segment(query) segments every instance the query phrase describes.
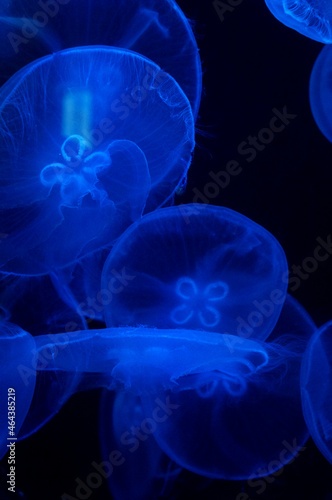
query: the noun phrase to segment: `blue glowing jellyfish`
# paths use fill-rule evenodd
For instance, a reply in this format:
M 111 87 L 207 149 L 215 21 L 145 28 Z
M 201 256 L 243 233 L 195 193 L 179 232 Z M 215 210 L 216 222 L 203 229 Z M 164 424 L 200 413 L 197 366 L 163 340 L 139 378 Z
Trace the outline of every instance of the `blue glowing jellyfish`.
M 45 274 L 74 263 L 81 258 L 109 245 L 142 212 L 148 195 L 146 210 L 154 208 L 170 197 L 187 172 L 194 144 L 194 122 L 189 102 L 177 83 L 150 61 L 132 52 L 119 49 L 94 47 L 67 50 L 42 59 L 23 69 L 0 89 L 0 152 L 0 233 L 6 235 L 1 241 L 1 271 L 28 274 Z
M 58 278 L 54 275 L 32 276 L 24 276 L 0 273 L 0 307 L 6 320 L 19 325 L 25 330 L 34 335 L 38 335 L 48 333 L 57 333 L 61 331 L 69 332 L 67 331 L 83 330 L 87 328 L 86 322 L 83 315 L 79 311 L 74 301 L 70 300 L 69 293 L 67 301 L 62 300 L 58 291 Z M 66 290 L 62 290 L 62 295 L 65 295 Z
M 7 78 L 21 67 L 38 58 L 67 48 L 98 45 L 113 46 L 130 49 L 149 58 L 159 65 L 163 70 L 172 75 L 182 88 L 190 100 L 194 114 L 197 115 L 201 92 L 201 65 L 196 41 L 189 23 L 176 3 L 172 0 L 97 0 L 14 0 L 8 3 L 2 3 L 0 10 L 0 53 L 3 77 Z
M 331 464 L 332 462 L 332 379 L 331 375 L 332 353 L 332 321 L 324 325 L 313 335 L 311 340 L 308 345 L 302 364 L 301 379 L 302 401 L 304 416 L 311 435 L 320 451 Z
M 316 61 L 311 74 L 310 85 L 310 99 L 311 109 L 315 120 L 320 130 L 329 141 L 332 142 L 332 92 L 331 75 L 332 53 L 332 47 L 328 44 L 320 53 Z
M 127 497 L 133 500 L 149 500 L 158 497 L 171 498 L 171 491 L 182 469 L 174 462 L 169 459 L 159 446 L 153 436 L 154 424 L 150 419 L 146 417 L 139 397 L 131 392 L 117 392 L 115 396 L 105 389 L 101 396 L 99 421 L 100 437 L 100 443 L 103 459 L 103 464 L 110 464 L 112 472 L 108 477 L 108 482 L 113 500 L 122 500 Z M 166 420 L 165 414 L 158 417 L 162 422 Z M 159 405 L 159 413 L 163 411 Z M 142 425 L 145 430 L 140 430 Z
M 1 368 L 0 387 L 0 398 L 3 403 L 3 408 L 0 414 L 0 458 L 7 452 L 15 456 L 15 448 L 17 437 L 23 422 L 28 412 L 34 391 L 35 386 L 36 372 L 34 371 L 30 378 L 26 379 L 25 366 L 30 363 L 31 356 L 34 351 L 35 346 L 33 337 L 19 327 L 7 322 L 0 322 L 0 364 Z
M 267 6 L 274 16 L 285 25 L 314 40 L 324 43 L 332 43 L 332 3 L 328 0 L 265 0 Z
M 276 323 L 286 295 L 287 281 L 287 262 L 282 248 L 270 233 L 247 218 L 229 209 L 203 205 L 184 205 L 157 211 L 144 217 L 128 229 L 118 240 L 105 264 L 102 280 L 102 293 L 105 298 L 105 316 L 108 327 L 128 325 L 147 325 L 159 328 L 181 328 L 213 331 L 263 339 L 267 337 Z M 116 279 L 120 272 L 123 278 L 121 283 Z
M 147 429 L 153 428 L 153 434 L 162 451 L 181 467 L 208 477 L 234 479 L 263 476 L 273 471 L 267 469 L 273 459 L 273 470 L 277 470 L 294 457 L 307 438 L 307 430 L 302 414 L 299 378 L 303 344 L 290 334 L 281 336 L 274 343 L 265 343 L 229 335 L 185 330 L 161 330 L 145 328 L 119 328 L 70 333 L 65 335 L 35 337 L 37 352 L 33 362 L 40 381 L 53 374 L 60 377 L 55 385 L 37 387 L 35 393 L 39 400 L 39 407 L 45 406 L 45 398 L 59 409 L 58 397 L 52 397 L 52 391 L 61 389 L 68 397 L 71 392 L 99 387 L 135 395 Z M 140 417 L 135 408 L 125 410 L 124 422 Z M 126 445 L 128 454 L 134 441 L 127 434 Z M 29 414 L 27 419 L 33 429 L 33 420 Z M 36 421 L 41 417 L 35 412 Z M 115 416 L 117 422 L 122 416 Z M 275 457 L 280 458 L 277 465 Z

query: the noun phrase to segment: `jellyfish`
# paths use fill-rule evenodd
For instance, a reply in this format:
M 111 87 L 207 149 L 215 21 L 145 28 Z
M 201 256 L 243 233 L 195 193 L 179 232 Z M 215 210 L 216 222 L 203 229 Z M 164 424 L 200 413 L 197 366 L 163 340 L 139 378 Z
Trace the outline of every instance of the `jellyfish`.
M 2 75 L 5 80 L 23 66 L 39 58 L 67 48 L 98 45 L 113 46 L 132 50 L 154 61 L 165 71 L 174 77 L 189 98 L 195 117 L 197 116 L 202 86 L 202 70 L 197 45 L 190 24 L 174 0 L 69 0 L 15 0 L 0 6 L 0 54 L 2 65 Z
M 29 410 L 35 387 L 36 372 L 34 371 L 28 381 L 25 376 L 24 365 L 30 363 L 31 354 L 34 350 L 35 346 L 33 337 L 28 333 L 17 326 L 6 321 L 0 322 L 0 364 L 1 368 L 0 387 L 0 394 L 3 407 L 0 413 L 0 459 L 8 452 L 10 457 L 15 455 L 15 449 L 16 443 L 20 429 Z
M 110 244 L 144 209 L 148 210 L 165 202 L 172 194 L 185 175 L 189 166 L 194 145 L 194 123 L 189 101 L 177 83 L 152 62 L 139 55 L 126 50 L 103 47 L 92 47 L 66 50 L 44 58 L 23 69 L 4 85 L 0 91 L 0 114 L 1 118 L 0 139 L 1 160 L 0 179 L 0 233 L 6 235 L 1 241 L 0 263 L 2 272 L 36 275 L 45 274 L 70 265 Z
M 178 437 L 178 429 L 164 428 L 164 422 L 160 422 L 160 428 L 151 419 L 151 411 L 143 407 L 143 399 L 134 394 L 125 392 L 117 393 L 115 399 L 110 391 L 104 390 L 101 398 L 100 409 L 100 444 L 104 460 L 109 462 L 112 450 L 120 450 L 127 460 L 119 467 L 115 467 L 108 479 L 109 488 L 113 497 L 117 500 L 122 500 L 129 497 L 138 500 L 147 500 L 155 498 L 156 492 L 169 491 L 177 480 L 179 472 L 174 461 L 181 452 L 180 447 L 184 445 L 180 437 L 178 446 L 175 441 Z M 288 345 L 289 350 L 297 353 L 301 357 L 309 340 L 316 328 L 311 318 L 301 305 L 291 296 L 287 294 L 279 319 L 268 340 L 269 344 L 278 344 L 280 349 Z M 205 442 L 204 425 L 210 430 L 213 420 L 209 421 L 210 411 L 201 425 L 198 420 L 191 426 L 196 438 L 196 447 L 203 454 L 204 460 L 212 441 L 219 435 L 216 428 L 211 440 Z M 287 452 L 287 446 L 291 447 L 293 443 L 286 441 L 284 450 L 276 452 L 275 460 L 267 466 L 257 470 L 261 475 L 273 473 L 278 461 L 279 452 L 282 459 Z M 199 393 L 201 399 L 217 397 L 217 392 L 213 392 L 218 382 L 214 378 L 210 385 L 205 385 Z M 234 354 L 241 339 L 235 336 L 227 336 L 227 346 Z M 244 449 L 250 450 L 250 439 L 244 434 L 236 449 L 242 445 Z M 196 407 L 200 405 L 200 399 L 197 399 L 197 391 L 192 391 L 191 397 L 197 402 L 192 415 L 196 416 Z M 224 430 L 226 436 L 233 435 L 236 440 L 229 417 L 229 427 Z M 255 410 L 251 409 L 247 416 L 248 423 L 254 420 Z M 238 410 L 235 406 L 243 403 L 234 401 L 233 411 L 235 418 Z M 231 463 L 237 462 L 230 453 L 228 457 Z M 243 460 L 246 452 L 242 451 L 239 461 Z M 136 485 L 135 492 L 131 491 L 131 485 Z M 262 399 L 258 396 L 257 405 L 261 404 Z M 162 445 L 156 449 L 156 440 Z M 178 397 L 170 392 L 170 398 Z M 202 414 L 209 409 L 207 404 Z M 193 457 L 198 454 L 192 449 Z M 150 479 L 142 482 L 141 477 Z M 253 408 L 256 400 L 256 395 L 253 401 Z M 187 414 L 188 422 L 192 418 Z M 161 449 L 168 453 L 161 454 Z M 299 394 L 296 386 L 295 394 Z M 282 398 L 282 391 L 278 397 Z M 296 362 L 299 367 L 299 358 Z M 173 450 L 177 449 L 176 456 Z M 113 414 L 111 421 L 109 415 Z M 257 444 L 251 448 L 257 448 Z M 172 455 L 172 461 L 168 455 Z M 173 417 L 169 416 L 171 422 Z M 220 422 L 222 427 L 222 416 Z
M 316 445 L 327 460 L 332 464 L 332 437 L 331 378 L 332 326 L 332 322 L 330 321 L 317 330 L 311 339 L 308 345 L 302 362 L 301 379 L 301 383 L 302 403 L 304 415 L 309 431 Z
M 60 377 L 58 384 L 67 397 L 73 392 L 101 387 L 117 393 L 129 393 L 129 399 L 121 399 L 135 405 L 130 409 L 118 404 L 114 422 L 136 422 L 140 415 L 144 417 L 142 431 L 150 432 L 163 452 L 181 467 L 204 476 L 213 478 L 236 479 L 263 476 L 273 471 L 267 469 L 272 460 L 276 471 L 295 456 L 307 438 L 307 430 L 302 414 L 299 378 L 303 344 L 295 335 L 282 335 L 274 342 L 269 343 L 212 332 L 123 327 L 55 335 L 35 337 L 36 353 L 33 364 L 38 374 L 38 384 L 52 375 Z M 51 394 L 58 386 L 36 386 L 35 399 L 40 408 L 45 406 L 45 400 L 59 410 L 59 400 Z M 40 416 L 36 410 L 26 418 L 32 432 Z M 135 441 L 130 429 L 124 444 L 128 454 Z M 152 444 L 147 456 L 155 448 Z M 278 464 L 274 460 L 280 456 Z
M 332 143 L 332 108 L 331 99 L 332 95 L 331 74 L 332 53 L 330 45 L 326 45 L 321 51 L 315 63 L 311 74 L 310 83 L 310 102 L 312 113 L 318 127 L 325 137 Z
M 118 239 L 105 264 L 102 277 L 102 293 L 105 298 L 105 318 L 108 327 L 147 325 L 158 328 L 180 328 L 212 331 L 265 339 L 271 332 L 278 318 L 286 295 L 287 281 L 287 262 L 282 248 L 270 233 L 247 218 L 227 208 L 202 205 L 182 205 L 156 211 L 145 216 L 134 224 Z M 122 284 L 115 280 L 122 272 Z M 106 303 L 107 292 L 109 299 Z
M 273 15 L 281 22 L 285 25 L 314 40 L 324 43 L 332 43 L 332 29 L 331 25 L 332 17 L 332 4 L 327 0 L 265 0 L 267 6 Z

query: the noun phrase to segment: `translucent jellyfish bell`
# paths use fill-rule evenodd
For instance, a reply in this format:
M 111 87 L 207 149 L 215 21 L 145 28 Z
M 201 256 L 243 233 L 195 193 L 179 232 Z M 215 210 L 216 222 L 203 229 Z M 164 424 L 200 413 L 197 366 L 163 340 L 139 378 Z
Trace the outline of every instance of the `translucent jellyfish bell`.
M 42 274 L 70 264 L 110 244 L 134 218 L 133 213 L 141 213 L 148 195 L 147 209 L 154 208 L 170 197 L 188 169 L 194 144 L 194 122 L 189 102 L 177 83 L 152 62 L 132 52 L 113 48 L 94 47 L 68 50 L 42 59 L 21 70 L 0 90 L 0 153 L 0 232 L 7 236 L 1 240 L 1 265 L 3 271 L 26 274 Z
M 147 325 L 159 328 L 187 328 L 235 334 L 264 339 L 268 337 L 278 318 L 286 295 L 287 281 L 287 262 L 283 251 L 279 244 L 269 232 L 245 217 L 229 209 L 203 205 L 184 205 L 157 211 L 144 217 L 133 225 L 118 239 L 105 264 L 102 279 L 102 291 L 110 290 L 115 282 L 116 273 L 124 273 L 122 284 L 105 307 L 106 322 L 109 327 L 127 325 Z
M 148 428 L 153 427 L 153 435 L 162 451 L 182 467 L 208 477 L 230 479 L 241 479 L 266 475 L 268 465 L 279 456 L 279 463 L 274 462 L 276 471 L 295 456 L 308 436 L 302 413 L 299 381 L 302 347 L 296 338 L 280 337 L 277 342 L 268 343 L 208 332 L 141 328 L 119 328 L 68 334 L 67 338 L 61 335 L 50 338 L 36 337 L 37 354 L 49 350 L 48 361 L 37 357 L 38 379 L 53 372 L 63 377 L 64 389 L 71 378 L 77 391 L 100 387 L 137 396 L 139 414 L 135 414 L 135 408 L 124 408 L 124 417 L 117 415 L 115 422 L 139 420 L 140 415 L 148 419 Z M 38 393 L 40 408 L 44 405 L 44 394 L 56 404 L 56 398 L 52 398 L 52 387 L 44 386 L 45 394 Z M 131 442 L 128 438 L 126 453 L 130 453 Z M 135 398 L 128 397 L 127 401 L 133 403 Z
M 331 375 L 332 353 L 332 322 L 328 322 L 319 329 L 313 336 L 309 343 L 302 362 L 301 379 L 302 403 L 304 415 L 310 433 L 320 451 L 331 464 L 332 462 L 332 381 Z
M 332 43 L 332 6 L 330 0 L 265 0 L 267 6 L 274 16 L 285 25 L 314 40 L 324 43 Z
M 174 77 L 189 98 L 195 117 L 198 110 L 201 92 L 201 65 L 196 41 L 189 23 L 176 3 L 172 0 L 76 0 L 53 2 L 37 0 L 14 0 L 8 3 L 3 2 L 0 8 L 0 54 L 2 66 L 2 75 L 7 78 L 21 67 L 38 58 L 61 50 L 74 47 L 98 45 L 114 46 L 133 50 L 149 58 Z
M 310 85 L 310 99 L 311 109 L 316 123 L 321 131 L 328 140 L 332 143 L 332 90 L 331 75 L 332 53 L 332 47 L 328 44 L 321 51 L 315 63 L 311 74 Z
M 3 409 L 0 413 L 0 459 L 6 452 L 10 451 L 10 447 L 14 442 L 14 448 L 19 431 L 28 412 L 34 391 L 36 374 L 34 373 L 28 380 L 25 376 L 24 366 L 30 358 L 35 346 L 34 340 L 32 336 L 18 327 L 8 322 L 0 322 L 0 365 L 1 369 L 0 386 L 0 396 L 3 403 Z

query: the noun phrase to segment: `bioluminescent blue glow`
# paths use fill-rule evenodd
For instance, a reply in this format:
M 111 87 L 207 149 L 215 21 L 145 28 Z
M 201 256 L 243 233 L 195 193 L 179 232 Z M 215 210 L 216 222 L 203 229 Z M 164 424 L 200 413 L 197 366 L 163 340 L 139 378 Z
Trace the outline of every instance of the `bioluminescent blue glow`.
M 318 448 L 328 461 L 332 464 L 332 382 L 331 375 L 332 353 L 332 321 L 322 326 L 312 337 L 308 345 L 302 362 L 301 379 L 302 403 L 304 415 L 309 431 Z
M 173 411 L 154 430 L 154 437 L 163 452 L 182 467 L 205 476 L 217 478 L 238 479 L 266 475 L 265 468 L 284 448 L 283 441 L 295 439 L 300 446 L 308 436 L 302 413 L 299 380 L 302 344 L 297 338 L 288 335 L 279 337 L 277 342 L 267 343 L 221 334 L 183 330 L 161 330 L 145 328 L 120 328 L 69 333 L 65 335 L 41 336 L 35 338 L 37 353 L 31 362 L 38 373 L 38 383 L 31 412 L 27 417 L 25 428 L 33 432 L 42 424 L 38 407 L 45 418 L 46 408 L 53 415 L 73 392 L 99 387 L 118 392 L 127 392 L 136 397 L 137 408 L 126 409 L 124 421 L 142 414 L 146 417 L 156 414 L 156 400 L 165 401 Z M 295 452 L 285 449 L 279 467 L 293 458 Z M 115 415 L 115 419 L 121 421 L 121 415 Z
M 59 285 L 58 278 L 54 275 L 32 276 L 24 276 L 9 274 L 8 275 L 0 273 L 0 307 L 6 320 L 19 325 L 25 330 L 34 335 L 39 335 L 47 333 L 57 333 L 60 331 L 69 331 L 82 330 L 87 328 L 85 320 L 83 316 L 78 310 L 75 301 L 68 295 L 66 300 L 62 300 L 58 292 Z M 62 297 L 66 297 L 66 289 L 62 286 Z
M 122 284 L 121 290 L 112 296 L 112 301 L 105 302 L 105 316 L 108 327 L 146 325 L 159 328 L 181 328 L 213 331 L 263 339 L 268 337 L 278 318 L 286 295 L 287 262 L 283 251 L 279 244 L 269 232 L 245 217 L 229 209 L 203 205 L 183 205 L 157 211 L 142 218 L 133 225 L 118 239 L 105 264 L 102 280 L 102 292 L 107 300 L 107 293 L 114 283 L 115 271 L 125 269 L 126 280 Z
M 266 4 L 274 16 L 285 25 L 314 40 L 324 43 L 332 43 L 332 3 L 328 0 L 265 0 Z
M 310 103 L 312 112 L 317 125 L 326 138 L 332 143 L 332 90 L 331 75 L 332 53 L 332 47 L 328 45 L 322 49 L 315 63 L 311 74 L 310 85 Z
M 108 485 L 114 500 L 123 500 L 127 498 L 134 500 L 148 500 L 159 497 L 172 498 L 172 488 L 182 469 L 174 462 L 169 459 L 159 446 L 153 436 L 157 419 L 160 425 L 170 417 L 163 409 L 164 400 L 156 403 L 154 411 L 155 418 L 147 417 L 142 406 L 141 398 L 129 392 L 119 392 L 115 395 L 109 391 L 104 390 L 101 397 L 99 416 L 100 445 L 104 461 L 110 460 L 110 456 L 116 449 L 121 455 L 119 461 L 120 465 L 108 479 Z
M 170 197 L 187 172 L 194 144 L 194 120 L 188 99 L 175 81 L 152 62 L 137 54 L 121 49 L 95 47 L 67 50 L 42 59 L 23 69 L 4 85 L 0 91 L 0 152 L 0 206 L 1 234 L 7 234 L 1 241 L 1 269 L 5 272 L 28 274 L 43 274 L 68 265 L 112 243 L 121 232 L 146 209 L 154 208 Z
M 30 360 L 35 348 L 34 340 L 32 336 L 17 326 L 7 322 L 0 322 L 0 364 L 1 368 L 0 387 L 0 395 L 1 399 L 4 403 L 4 407 L 0 414 L 0 459 L 10 450 L 9 446 L 13 443 L 15 448 L 15 440 L 26 416 L 29 410 L 35 387 L 36 372 L 33 370 L 28 381 L 25 377 L 26 366 L 30 366 Z M 11 442 L 10 437 L 15 438 Z
M 100 45 L 120 47 L 132 50 L 147 57 L 156 63 L 165 71 L 174 77 L 189 98 L 195 116 L 197 115 L 201 93 L 202 70 L 196 41 L 189 23 L 176 3 L 172 0 L 76 0 L 53 2 L 34 0 L 13 0 L 0 6 L 0 55 L 2 66 L 2 77 L 4 81 L 21 67 L 41 57 L 65 49 L 75 47 Z

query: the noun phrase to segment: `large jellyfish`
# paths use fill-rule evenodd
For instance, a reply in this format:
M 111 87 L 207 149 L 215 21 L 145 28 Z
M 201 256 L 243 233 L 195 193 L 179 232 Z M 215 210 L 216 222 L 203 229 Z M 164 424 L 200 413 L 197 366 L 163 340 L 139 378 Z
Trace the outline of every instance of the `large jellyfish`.
M 265 0 L 266 4 L 274 16 L 285 25 L 314 40 L 324 43 L 332 43 L 332 5 L 330 0 Z
M 6 79 L 21 67 L 38 58 L 64 49 L 81 46 L 106 45 L 130 49 L 147 57 L 155 62 L 178 82 L 190 100 L 194 114 L 197 115 L 201 91 L 201 66 L 196 41 L 189 23 L 176 3 L 171 0 L 14 0 L 10 2 L 2 2 L 0 9 L 0 54 L 2 65 L 2 78 Z
M 189 101 L 174 79 L 161 71 L 159 67 L 144 57 L 126 50 L 102 47 L 68 49 L 44 58 L 23 69 L 4 85 L 0 91 L 0 149 L 1 153 L 0 170 L 0 233 L 6 236 L 1 241 L 1 271 L 21 274 L 45 274 L 70 264 L 108 245 L 141 213 L 148 194 L 147 209 L 154 208 L 170 197 L 188 169 L 194 144 L 194 123 Z
M 332 142 L 332 89 L 331 76 L 332 54 L 332 47 L 328 44 L 321 51 L 316 61 L 311 74 L 310 85 L 310 99 L 311 109 L 315 120 L 320 130 L 329 141 Z
M 183 330 L 160 330 L 145 328 L 122 328 L 69 333 L 65 336 L 36 337 L 37 355 L 33 361 L 40 380 L 54 372 L 62 379 L 63 389 L 67 391 L 68 383 L 72 378 L 72 392 L 100 387 L 136 396 L 137 411 L 133 405 L 134 399 L 129 396 L 128 400 L 132 406 L 125 421 L 142 416 L 139 432 L 152 435 L 162 451 L 182 467 L 207 477 L 233 479 L 260 477 L 268 473 L 267 469 L 273 459 L 275 471 L 294 458 L 307 438 L 307 429 L 302 416 L 299 376 L 303 343 L 291 335 L 281 336 L 273 344 L 221 334 Z M 134 453 L 133 446 L 137 445 L 137 436 L 130 427 L 125 436 L 117 436 L 127 453 Z M 52 387 L 45 385 L 43 390 L 37 388 L 40 408 L 44 405 L 44 396 L 52 401 Z M 115 411 L 120 411 L 120 415 L 115 415 L 115 423 L 121 421 L 122 406 L 118 405 Z M 53 397 L 53 406 L 58 405 L 58 399 Z
M 328 322 L 319 329 L 312 337 L 309 343 L 302 363 L 301 378 L 302 403 L 304 415 L 310 433 L 320 451 L 331 464 L 332 462 L 332 379 L 331 375 L 332 353 L 332 322 Z
M 183 205 L 157 211 L 144 217 L 131 226 L 118 240 L 106 261 L 103 273 L 101 294 L 105 304 L 105 316 L 108 327 L 128 325 L 147 325 L 159 328 L 181 328 L 214 331 L 264 339 L 269 335 L 277 320 L 286 295 L 287 283 L 287 262 L 281 246 L 269 232 L 245 217 L 229 209 L 203 205 Z M 122 276 L 122 282 L 115 280 L 120 272 Z
M 32 354 L 35 348 L 34 340 L 32 336 L 17 326 L 7 322 L 0 322 L 0 367 L 1 372 L 0 383 L 0 398 L 3 405 L 0 414 L 0 458 L 9 452 L 9 456 L 15 456 L 15 447 L 18 434 L 30 407 L 35 387 L 36 372 L 33 370 L 28 382 L 25 378 L 25 366 L 30 364 Z
M 175 462 L 169 459 L 166 453 L 160 453 L 163 448 L 176 462 L 186 439 L 190 440 L 190 433 L 183 431 L 177 445 L 178 429 L 172 429 L 173 417 L 167 416 L 157 425 L 151 419 L 151 411 L 147 414 L 141 397 L 129 392 L 118 392 L 115 399 L 109 391 L 103 390 L 100 406 L 100 441 L 104 461 L 111 461 L 113 450 L 120 450 L 127 460 L 119 467 L 115 467 L 108 479 L 109 487 L 113 497 L 117 500 L 124 500 L 129 497 L 135 500 L 148 500 L 155 498 L 157 492 L 169 491 L 180 473 Z M 295 299 L 287 295 L 284 305 L 277 323 L 267 342 L 291 347 L 292 352 L 298 352 L 296 381 L 294 379 L 296 400 L 298 396 L 299 363 L 308 341 L 316 328 L 310 316 Z M 248 410 L 243 414 L 249 428 L 255 429 L 255 413 L 265 396 L 254 396 L 249 412 L 245 394 L 241 403 L 240 397 L 237 402 L 235 397 L 228 410 L 226 398 L 220 400 L 220 409 L 225 403 L 225 408 L 219 414 L 225 416 L 229 410 L 229 419 L 220 417 L 220 424 L 226 434 L 225 451 L 231 465 L 228 469 L 230 476 L 237 475 L 235 454 L 242 450 L 239 462 L 253 450 L 257 449 L 256 436 L 243 431 L 239 442 L 233 433 L 232 412 L 236 420 L 241 408 Z M 196 403 L 195 409 L 189 417 L 190 409 L 181 421 L 187 430 L 184 420 L 188 417 L 188 425 L 195 436 L 191 451 L 194 456 L 202 454 L 205 459 L 220 434 L 220 429 L 212 433 L 211 422 L 216 422 L 203 395 L 211 402 L 213 397 L 217 406 L 218 392 L 217 377 L 198 394 L 191 390 L 192 404 Z M 285 449 L 276 451 L 275 460 L 260 469 L 261 475 L 273 473 L 283 461 L 285 455 L 294 442 L 284 441 Z M 228 335 L 225 339 L 230 352 L 234 353 L 241 342 L 241 338 Z M 270 424 L 267 414 L 265 422 L 260 421 L 267 434 L 268 426 L 275 420 L 273 415 Z M 237 442 L 234 455 L 229 451 L 233 448 L 229 444 L 232 439 Z M 289 386 L 289 392 L 285 393 L 285 398 L 292 400 L 292 390 Z M 281 402 L 283 395 L 281 384 L 278 398 Z M 171 401 L 180 396 L 170 394 Z M 169 427 L 162 425 L 170 418 Z M 294 449 L 300 450 L 301 444 L 297 443 Z M 239 424 L 239 433 L 246 427 Z M 276 386 L 272 385 L 272 392 L 274 397 Z M 197 413 L 196 408 L 202 408 L 202 412 Z M 211 429 L 211 439 L 209 433 L 205 429 Z M 157 448 L 157 440 L 161 447 Z M 254 408 L 257 400 L 257 409 Z M 280 426 L 284 427 L 285 421 Z

